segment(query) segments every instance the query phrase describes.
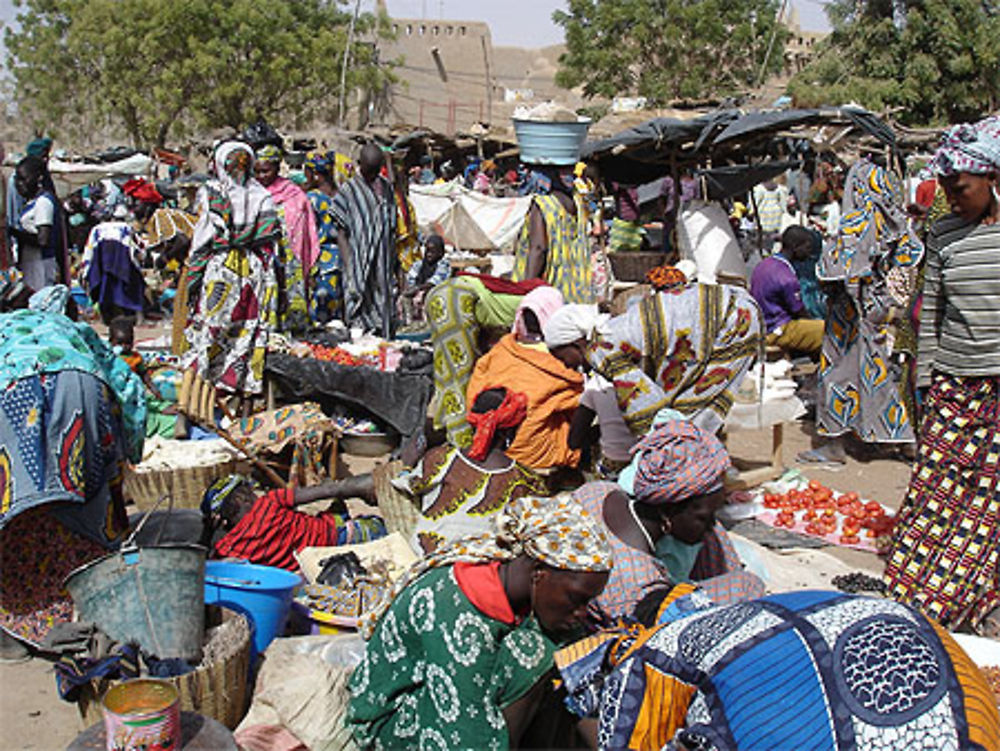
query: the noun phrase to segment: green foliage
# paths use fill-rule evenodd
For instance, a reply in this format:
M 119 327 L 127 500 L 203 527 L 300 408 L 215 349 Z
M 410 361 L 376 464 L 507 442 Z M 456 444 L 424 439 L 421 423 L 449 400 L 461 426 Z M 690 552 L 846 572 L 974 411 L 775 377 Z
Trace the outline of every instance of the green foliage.
M 565 29 L 566 52 L 561 56 L 557 84 L 570 88 L 582 85 L 586 97 L 644 96 L 656 104 L 676 98 L 697 98 L 743 92 L 759 83 L 758 78 L 781 69 L 787 29 L 775 22 L 780 3 L 776 0 L 567 0 L 567 11 L 556 11 L 552 18 Z M 773 36 L 773 46 L 767 54 Z
M 7 30 L 8 67 L 15 79 L 20 111 L 47 128 L 59 127 L 71 131 L 120 122 L 136 145 L 162 145 L 197 128 L 241 128 L 259 116 L 279 124 L 296 126 L 312 118 L 337 115 L 341 62 L 347 41 L 350 15 L 339 8 L 345 1 L 292 0 L 20 0 L 20 31 Z M 379 65 L 372 45 L 359 42 L 375 33 L 386 34 L 386 20 L 367 15 L 359 17 L 346 85 L 348 92 L 359 86 L 379 87 L 392 78 L 390 66 Z
M 897 118 L 907 125 L 937 125 L 980 118 L 1000 106 L 1000 14 L 981 0 L 898 0 L 906 6 L 906 22 L 900 30 L 892 21 L 893 0 L 870 0 L 861 6 L 853 0 L 836 0 L 828 6 L 834 31 L 818 48 L 814 62 L 790 81 L 789 92 L 798 106 L 840 104 L 853 101 L 877 112 L 901 108 Z

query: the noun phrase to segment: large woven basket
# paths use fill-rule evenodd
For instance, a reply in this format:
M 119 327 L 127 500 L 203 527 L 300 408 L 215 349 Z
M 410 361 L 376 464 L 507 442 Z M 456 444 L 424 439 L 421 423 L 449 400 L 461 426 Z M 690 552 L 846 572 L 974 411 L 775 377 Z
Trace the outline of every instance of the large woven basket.
M 615 279 L 620 281 L 639 282 L 644 282 L 648 271 L 665 263 L 667 255 L 663 253 L 649 252 L 618 251 L 608 253 Z
M 228 459 L 212 464 L 167 469 L 149 470 L 130 468 L 126 470 L 124 481 L 124 494 L 126 499 L 133 501 L 138 511 L 146 511 L 153 507 L 160 497 L 168 493 L 173 499 L 175 508 L 198 508 L 206 489 L 218 478 L 229 474 L 247 471 L 245 464 L 235 459 Z
M 203 649 L 203 660 L 193 672 L 166 679 L 178 690 L 181 710 L 195 712 L 215 719 L 231 730 L 235 729 L 244 716 L 249 705 L 250 693 L 249 677 L 251 632 L 245 617 L 225 608 L 209 607 L 208 621 L 222 621 L 207 631 L 208 639 Z M 77 705 L 83 726 L 87 727 L 102 720 L 101 703 L 106 692 L 120 681 L 97 678 L 83 687 Z

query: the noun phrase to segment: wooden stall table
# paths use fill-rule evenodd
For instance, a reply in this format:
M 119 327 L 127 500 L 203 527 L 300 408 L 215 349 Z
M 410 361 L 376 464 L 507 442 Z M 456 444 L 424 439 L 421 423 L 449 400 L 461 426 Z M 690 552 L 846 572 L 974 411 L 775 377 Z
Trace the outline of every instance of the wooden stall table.
M 724 425 L 726 434 L 740 430 L 751 430 L 771 427 L 771 447 L 767 463 L 763 466 L 753 466 L 761 463 L 748 461 L 742 458 L 732 457 L 733 464 L 740 471 L 735 478 L 726 480 L 726 488 L 730 490 L 745 490 L 778 478 L 785 472 L 783 456 L 784 423 L 796 419 L 805 413 L 805 406 L 797 396 L 791 395 L 781 398 L 770 398 L 761 403 L 734 403 Z
M 237 751 L 237 746 L 233 734 L 224 725 L 213 719 L 194 712 L 181 711 L 181 742 L 179 749 L 186 751 Z M 106 738 L 103 720 L 94 724 L 78 735 L 76 739 L 67 746 L 67 751 L 106 751 Z

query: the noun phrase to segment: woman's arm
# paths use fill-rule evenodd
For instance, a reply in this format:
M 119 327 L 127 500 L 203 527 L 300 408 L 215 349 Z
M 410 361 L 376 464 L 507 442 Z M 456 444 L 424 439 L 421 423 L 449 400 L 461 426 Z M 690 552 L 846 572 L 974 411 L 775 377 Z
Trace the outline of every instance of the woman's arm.
M 544 278 L 546 268 L 548 249 L 548 242 L 546 226 L 542 212 L 533 201 L 528 218 L 529 226 L 529 232 L 528 253 L 525 277 L 527 279 Z
M 576 450 L 581 449 L 588 441 L 591 435 L 591 430 L 596 413 L 594 410 L 587 406 L 580 404 L 574 413 L 571 423 L 568 438 L 568 445 L 571 450 Z

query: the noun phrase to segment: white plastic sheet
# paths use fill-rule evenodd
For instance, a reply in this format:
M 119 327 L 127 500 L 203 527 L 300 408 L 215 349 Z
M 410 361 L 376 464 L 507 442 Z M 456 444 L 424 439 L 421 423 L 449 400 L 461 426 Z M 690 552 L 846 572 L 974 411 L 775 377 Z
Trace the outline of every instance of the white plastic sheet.
M 531 202 L 531 197 L 490 197 L 468 189 L 454 181 L 449 183 L 425 186 L 415 185 L 410 187 L 409 196 L 415 210 L 419 227 L 423 232 L 442 231 L 446 241 L 462 249 L 512 251 L 514 242 L 522 226 Z
M 707 284 L 717 284 L 717 276 L 721 271 L 727 275 L 747 279 L 747 273 L 741 250 L 730 225 L 725 211 L 718 204 L 695 201 L 679 213 L 677 227 L 678 239 L 681 257 L 693 260 L 698 265 L 698 281 Z

